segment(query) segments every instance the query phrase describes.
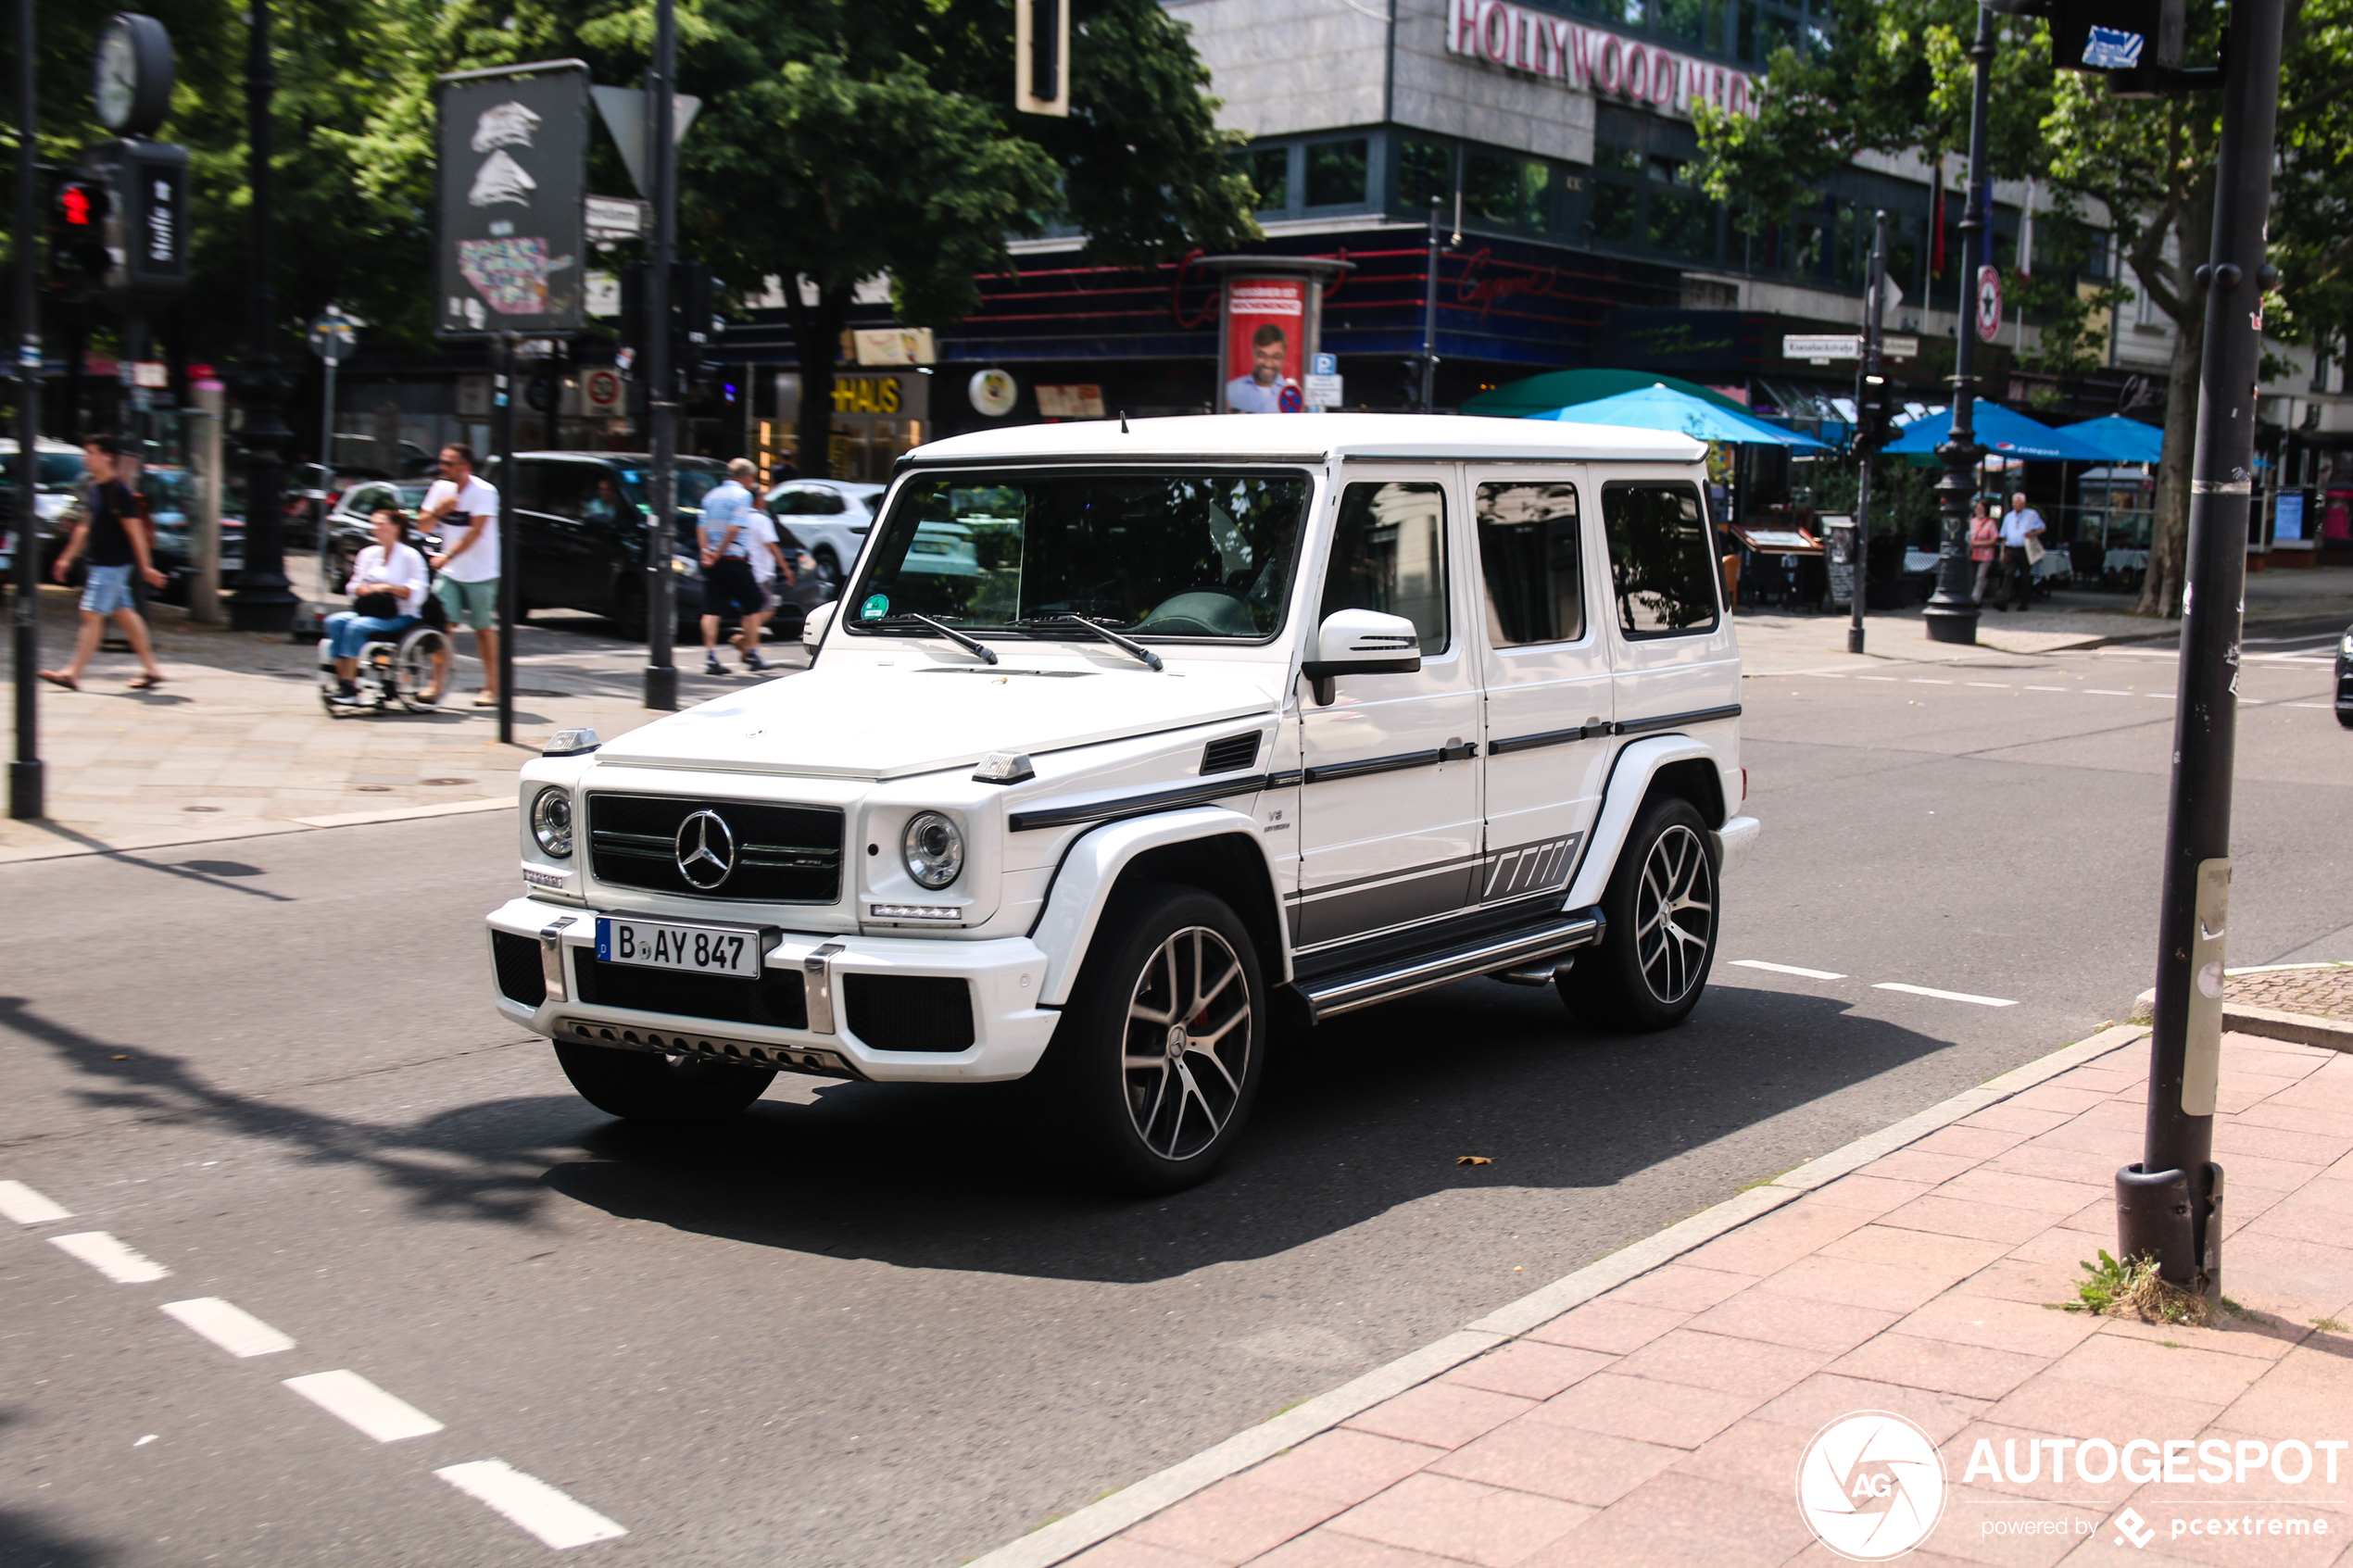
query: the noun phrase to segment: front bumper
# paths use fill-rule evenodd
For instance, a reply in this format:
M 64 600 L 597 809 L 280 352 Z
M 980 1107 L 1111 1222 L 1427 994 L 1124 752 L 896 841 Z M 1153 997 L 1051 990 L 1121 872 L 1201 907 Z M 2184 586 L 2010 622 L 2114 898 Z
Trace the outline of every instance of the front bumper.
M 719 1052 L 784 1068 L 881 1081 L 989 1082 L 1020 1078 L 1034 1069 L 1051 1038 L 1060 1012 L 1035 1004 L 1048 974 L 1047 955 L 1026 936 L 984 940 L 821 935 L 786 931 L 765 955 L 765 969 L 801 973 L 810 1028 L 791 1028 L 575 1001 L 579 960 L 595 955 L 596 911 L 524 897 L 513 899 L 486 917 L 490 931 L 530 939 L 542 949 L 547 998 L 530 1006 L 497 988 L 495 998 L 503 1016 L 550 1039 L 613 1044 L 626 1048 L 662 1049 L 687 1037 L 715 1044 Z M 879 1049 L 853 1033 L 843 981 L 853 974 L 961 979 L 969 986 L 974 1038 L 962 1051 Z M 761 1054 L 727 1048 L 759 1047 Z
M 1761 822 L 1755 818 L 1743 815 L 1731 817 L 1714 834 L 1717 843 L 1719 871 L 1728 871 L 1747 858 L 1761 832 Z

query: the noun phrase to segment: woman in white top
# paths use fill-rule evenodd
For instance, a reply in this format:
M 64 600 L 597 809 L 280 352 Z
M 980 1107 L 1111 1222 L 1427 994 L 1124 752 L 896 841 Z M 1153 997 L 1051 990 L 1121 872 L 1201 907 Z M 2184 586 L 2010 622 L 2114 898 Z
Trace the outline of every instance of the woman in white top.
M 330 616 L 326 622 L 329 649 L 339 685 L 336 700 L 357 701 L 358 656 L 368 642 L 399 634 L 416 622 L 430 585 L 430 573 L 420 552 L 403 542 L 405 521 L 399 510 L 387 507 L 377 509 L 371 518 L 376 543 L 360 552 L 346 589 L 355 605 L 370 596 L 389 595 L 396 611 L 391 615 L 369 615 L 351 608 Z

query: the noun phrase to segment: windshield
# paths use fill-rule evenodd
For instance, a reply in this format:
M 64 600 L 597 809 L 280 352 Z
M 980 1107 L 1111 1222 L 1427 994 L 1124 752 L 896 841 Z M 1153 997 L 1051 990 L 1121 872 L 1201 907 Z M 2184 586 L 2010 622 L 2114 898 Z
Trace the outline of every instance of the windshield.
M 902 488 L 870 547 L 852 623 L 913 612 L 969 630 L 1022 630 L 1024 622 L 1078 613 L 1138 636 L 1260 641 L 1278 632 L 1312 482 L 1305 474 L 1252 471 L 1162 474 L 1015 472 L 911 479 Z
M 675 471 L 675 508 L 698 509 L 708 492 L 726 477 L 723 470 L 692 467 L 681 462 Z M 647 470 L 632 468 L 620 470 L 623 489 L 630 501 L 642 509 L 649 506 L 649 474 Z
M 36 488 L 52 491 L 74 489 L 84 480 L 86 470 L 80 451 L 66 452 L 45 451 L 36 448 Z M 17 468 L 17 453 L 12 449 L 0 456 L 0 474 L 5 474 L 7 483 L 15 483 Z

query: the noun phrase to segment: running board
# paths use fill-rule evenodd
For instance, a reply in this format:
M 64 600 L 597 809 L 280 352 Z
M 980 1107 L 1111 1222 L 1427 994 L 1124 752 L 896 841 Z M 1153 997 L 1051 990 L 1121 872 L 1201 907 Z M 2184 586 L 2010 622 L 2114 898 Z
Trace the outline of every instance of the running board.
M 1569 913 L 1540 928 L 1522 930 L 1421 956 L 1403 964 L 1351 972 L 1300 983 L 1297 987 L 1315 1021 L 1466 979 L 1593 946 L 1601 940 L 1605 922 L 1599 907 Z

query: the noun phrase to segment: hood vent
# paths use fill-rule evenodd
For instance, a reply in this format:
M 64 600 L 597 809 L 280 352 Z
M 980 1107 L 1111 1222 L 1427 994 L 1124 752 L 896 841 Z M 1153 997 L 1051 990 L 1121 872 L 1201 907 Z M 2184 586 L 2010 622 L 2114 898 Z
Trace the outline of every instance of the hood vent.
M 1214 740 L 1204 747 L 1200 771 L 1201 775 L 1205 776 L 1248 770 L 1256 760 L 1262 737 L 1254 732 Z

